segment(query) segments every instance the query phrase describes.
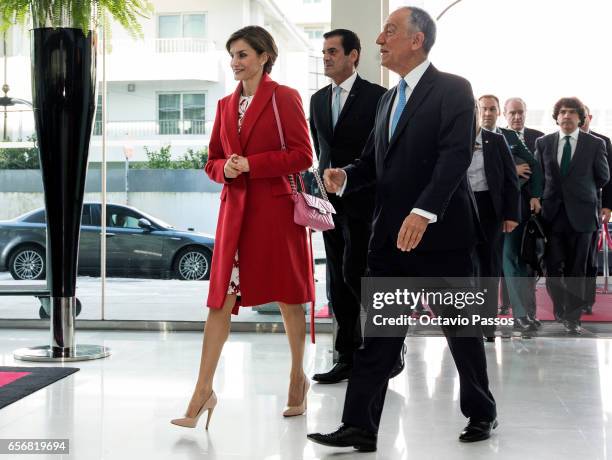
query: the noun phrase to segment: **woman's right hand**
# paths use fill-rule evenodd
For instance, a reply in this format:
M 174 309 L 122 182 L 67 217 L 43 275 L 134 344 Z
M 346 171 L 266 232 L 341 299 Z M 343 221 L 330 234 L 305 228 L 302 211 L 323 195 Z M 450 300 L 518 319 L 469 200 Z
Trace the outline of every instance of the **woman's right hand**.
M 236 163 L 231 160 L 233 159 L 233 155 L 228 159 L 227 159 L 225 164 L 224 167 L 224 174 L 226 178 L 233 179 L 239 176 L 242 172 L 236 168 L 235 164 Z

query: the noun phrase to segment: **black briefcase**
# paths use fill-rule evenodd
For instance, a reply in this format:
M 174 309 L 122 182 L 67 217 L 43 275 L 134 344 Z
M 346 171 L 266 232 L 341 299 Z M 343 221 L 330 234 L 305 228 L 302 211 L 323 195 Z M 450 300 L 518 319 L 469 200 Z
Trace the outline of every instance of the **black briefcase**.
M 536 272 L 538 277 L 544 276 L 544 259 L 547 239 L 543 224 L 540 219 L 536 214 L 532 215 L 524 227 L 521 244 L 520 258 L 526 263 Z

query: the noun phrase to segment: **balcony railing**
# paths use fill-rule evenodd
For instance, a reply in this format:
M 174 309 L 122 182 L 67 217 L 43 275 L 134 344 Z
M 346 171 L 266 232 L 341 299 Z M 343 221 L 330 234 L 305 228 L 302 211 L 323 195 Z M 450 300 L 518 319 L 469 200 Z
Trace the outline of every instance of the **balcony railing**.
M 166 54 L 167 53 L 188 53 L 203 54 L 211 51 L 215 51 L 215 42 L 207 39 L 191 38 L 172 38 L 162 39 L 144 38 L 146 39 L 136 41 L 120 39 L 112 40 L 110 48 L 110 54 L 121 53 L 126 52 L 132 54 L 136 52 L 149 54 L 154 53 Z M 98 52 L 101 52 L 102 47 L 98 47 Z
M 174 39 L 156 39 L 156 51 L 159 53 L 205 53 L 214 50 L 214 42 L 206 39 L 184 38 L 176 38 Z
M 158 120 L 136 121 L 107 121 L 107 135 L 112 138 L 123 137 L 143 137 L 159 135 L 203 135 L 206 133 L 205 120 L 199 119 L 180 119 L 176 120 Z M 95 121 L 93 135 L 99 137 L 102 133 L 102 121 Z

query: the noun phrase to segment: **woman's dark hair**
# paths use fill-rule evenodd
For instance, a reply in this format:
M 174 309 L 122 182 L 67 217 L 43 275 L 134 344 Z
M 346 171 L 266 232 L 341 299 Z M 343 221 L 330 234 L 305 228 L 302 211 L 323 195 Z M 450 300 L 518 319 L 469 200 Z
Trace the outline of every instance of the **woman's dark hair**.
M 553 118 L 556 122 L 562 107 L 573 109 L 575 109 L 578 115 L 580 120 L 579 127 L 582 127 L 585 121 L 586 115 L 584 105 L 578 98 L 574 97 L 566 97 L 558 100 L 554 106 L 553 113 Z
M 260 55 L 265 52 L 268 54 L 268 60 L 264 65 L 264 72 L 269 74 L 271 71 L 278 54 L 278 49 L 273 38 L 269 32 L 260 26 L 247 26 L 236 31 L 230 36 L 226 43 L 226 48 L 229 53 L 231 44 L 236 41 L 241 39 L 245 41 Z

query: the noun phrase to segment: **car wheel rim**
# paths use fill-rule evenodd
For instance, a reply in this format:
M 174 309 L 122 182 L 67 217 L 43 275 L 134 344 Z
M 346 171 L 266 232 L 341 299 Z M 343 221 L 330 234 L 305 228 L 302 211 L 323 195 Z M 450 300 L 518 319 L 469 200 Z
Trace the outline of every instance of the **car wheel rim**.
M 208 262 L 205 256 L 199 252 L 189 252 L 180 259 L 179 266 L 179 271 L 182 278 L 188 280 L 198 280 L 203 279 L 208 271 Z
M 28 279 L 37 279 L 42 273 L 44 266 L 43 259 L 37 252 L 30 250 L 22 252 L 17 256 L 13 265 L 14 270 L 17 276 L 21 279 L 27 280 Z

